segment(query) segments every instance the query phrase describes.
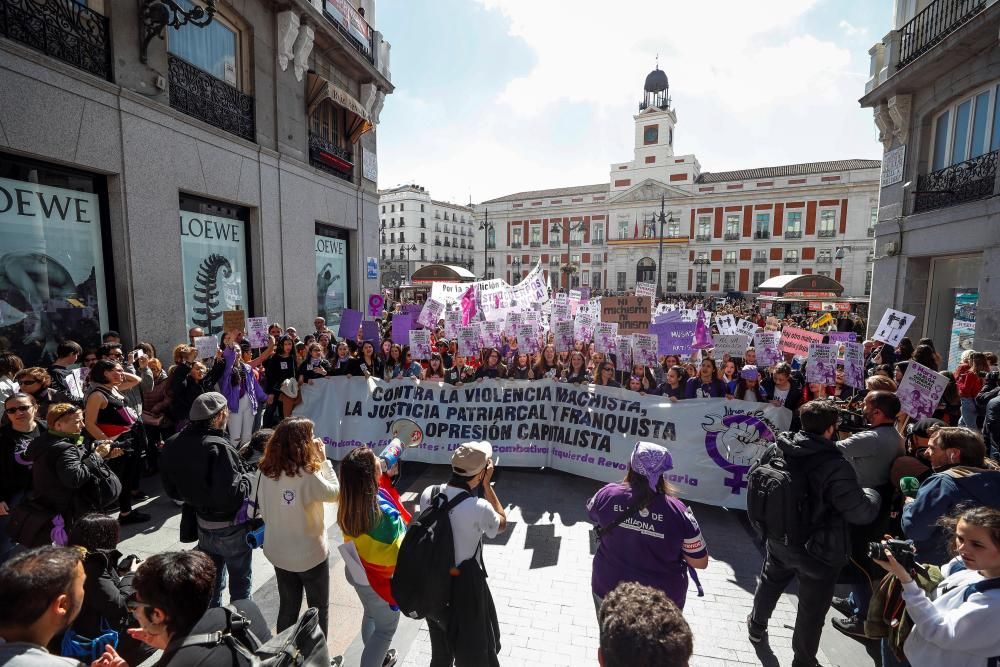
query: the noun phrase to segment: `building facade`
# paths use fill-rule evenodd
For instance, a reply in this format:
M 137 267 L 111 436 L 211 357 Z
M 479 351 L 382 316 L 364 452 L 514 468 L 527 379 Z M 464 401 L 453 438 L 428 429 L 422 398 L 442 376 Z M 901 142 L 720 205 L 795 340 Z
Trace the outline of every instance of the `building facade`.
M 880 288 L 872 294 L 871 307 L 876 314 L 889 306 L 916 316 L 908 334 L 912 339 L 931 337 L 949 368 L 954 368 L 963 349 L 1000 350 L 1000 285 L 993 279 L 1000 271 L 1000 53 L 1000 3 L 996 0 L 896 0 L 892 30 L 871 49 L 871 71 L 860 105 L 872 109 L 884 151 L 876 241 L 875 279 Z
M 373 25 L 374 3 L 339 0 L 248 0 L 201 5 L 181 0 L 177 14 L 157 0 L 76 2 L 0 0 L 0 341 L 0 347 L 15 349 L 29 363 L 41 362 L 64 336 L 92 346 L 103 330 L 118 329 L 127 341 L 148 340 L 162 349 L 187 338 L 187 328 L 197 325 L 212 333 L 221 332 L 223 311 L 236 309 L 291 325 L 307 326 L 318 312 L 336 322 L 343 307 L 357 307 L 376 286 L 378 240 L 376 126 L 385 95 L 392 92 L 387 45 Z M 175 17 L 181 28 L 162 25 Z
M 764 280 L 782 274 L 824 274 L 843 282 L 846 296 L 866 296 L 871 286 L 871 235 L 877 209 L 879 161 L 845 160 L 723 172 L 705 172 L 694 154 L 676 155 L 674 149 L 677 114 L 671 104 L 667 76 L 657 68 L 647 76 L 639 112 L 633 117 L 634 153 L 632 160 L 611 165 L 609 179 L 599 184 L 516 193 L 476 205 L 477 222 L 488 221 L 493 228 L 484 239 L 488 251 L 486 272 L 515 282 L 541 260 L 551 284 L 562 288 L 582 286 L 613 292 L 633 291 L 636 282 L 659 282 L 663 293 L 753 293 Z M 479 257 L 476 274 L 485 273 Z
M 432 199 L 426 189 L 418 185 L 405 185 L 379 191 L 380 237 L 380 257 L 384 287 L 395 287 L 409 280 L 415 270 L 430 264 L 447 264 L 472 270 L 474 256 L 477 246 L 481 251 L 483 246 L 475 241 L 478 232 L 474 222 L 474 210 L 470 207 Z

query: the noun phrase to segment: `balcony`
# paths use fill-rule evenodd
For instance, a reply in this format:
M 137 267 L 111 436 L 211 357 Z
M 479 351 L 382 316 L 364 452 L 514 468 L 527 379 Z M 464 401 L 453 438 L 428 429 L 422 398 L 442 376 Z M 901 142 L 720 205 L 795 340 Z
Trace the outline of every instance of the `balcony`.
M 949 35 L 982 11 L 988 3 L 987 0 L 936 0 L 900 29 L 899 33 L 900 45 L 900 54 L 897 66 L 897 71 L 903 68 L 931 49 Z
M 419 226 L 421 227 L 419 228 L 425 229 L 427 228 L 426 223 L 423 221 L 421 221 Z
M 696 236 L 696 241 L 702 242 L 706 242 L 711 240 L 711 235 L 708 235 L 700 234 Z
M 802 231 L 785 231 L 784 236 L 785 239 L 802 239 Z
M 435 246 L 440 246 L 442 245 L 440 241 L 439 240 L 435 240 L 434 243 Z
M 755 231 L 753 237 L 756 240 L 761 240 L 770 239 L 771 235 L 769 231 Z
M 86 3 L 70 2 L 63 0 L 0 0 L 0 35 L 20 43 L 96 76 L 109 81 L 113 80 L 111 61 L 109 22 L 108 18 L 86 7 Z
M 817 231 L 817 238 L 835 238 L 836 234 L 836 230 L 830 229 L 826 229 Z
M 541 241 L 537 240 L 533 240 L 529 242 L 529 247 L 534 248 L 540 248 L 541 246 Z
M 489 250 L 495 250 L 496 246 L 495 242 L 489 241 L 486 244 L 486 249 Z
M 352 159 L 352 153 L 330 142 L 323 137 L 309 132 L 309 156 L 311 165 L 346 181 L 353 182 L 353 175 L 354 165 Z M 395 227 L 394 222 L 389 227 Z
M 768 261 L 768 257 L 757 256 L 753 258 L 753 263 L 756 264 L 766 264 Z
M 569 242 L 569 246 L 572 247 L 578 247 L 582 246 L 582 242 L 583 243 L 581 239 L 571 239 Z
M 558 259 L 552 258 L 554 259 L 550 259 L 549 264 L 551 266 L 559 266 L 560 262 Z
M 734 257 L 726 257 L 724 260 L 724 264 L 728 264 L 732 265 L 737 264 L 737 259 Z
M 596 246 L 602 246 L 605 244 L 605 240 L 603 236 L 601 237 L 593 237 L 591 240 L 591 245 Z
M 519 241 L 515 241 L 510 244 L 510 247 L 514 249 L 518 249 L 522 248 L 522 243 Z
M 825 264 L 830 264 L 833 260 L 832 256 L 828 255 L 821 255 L 816 258 L 816 263 Z
M 785 256 L 783 260 L 783 263 L 788 264 L 798 264 L 799 262 L 799 258 L 797 257 L 789 257 Z
M 590 262 L 592 266 L 603 266 L 604 262 L 603 258 L 601 258 L 593 257 Z
M 241 92 L 236 88 L 172 54 L 168 54 L 169 103 L 171 107 L 197 119 L 250 141 L 256 141 L 254 98 Z M 353 162 L 348 166 L 353 172 Z
M 553 248 L 559 248 L 561 245 L 561 241 L 557 239 L 551 239 L 548 244 L 548 247 Z
M 1000 151 L 994 151 L 972 159 L 918 177 L 913 208 L 914 213 L 958 204 L 992 196 L 997 173 L 997 168 Z
M 730 241 L 735 240 L 740 240 L 741 236 L 740 232 L 726 232 L 724 236 L 724 240 Z
M 354 8 L 341 0 L 325 0 L 323 12 L 328 21 L 333 24 L 352 46 L 370 62 L 374 65 L 374 57 L 373 40 L 374 32 L 368 24 Z

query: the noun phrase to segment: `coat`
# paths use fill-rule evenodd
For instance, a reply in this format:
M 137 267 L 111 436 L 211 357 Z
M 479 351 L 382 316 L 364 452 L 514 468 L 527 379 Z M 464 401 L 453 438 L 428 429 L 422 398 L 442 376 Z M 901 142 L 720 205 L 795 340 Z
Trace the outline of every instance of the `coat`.
M 82 497 L 81 490 L 88 485 L 97 481 L 94 474 L 85 463 L 86 459 L 92 457 L 100 458 L 99 454 L 85 450 L 83 446 L 51 432 L 46 432 L 34 440 L 26 449 L 24 458 L 32 463 L 32 476 L 33 496 L 45 507 L 62 515 L 68 524 L 70 519 L 90 511 L 99 511 L 103 509 L 89 504 Z
M 208 427 L 201 423 L 191 423 L 181 431 L 168 439 L 160 453 L 159 464 L 165 491 L 173 499 L 182 500 L 195 508 L 197 515 L 205 521 L 216 522 L 233 522 L 243 506 L 252 484 L 251 474 L 246 464 L 232 446 L 226 432 Z

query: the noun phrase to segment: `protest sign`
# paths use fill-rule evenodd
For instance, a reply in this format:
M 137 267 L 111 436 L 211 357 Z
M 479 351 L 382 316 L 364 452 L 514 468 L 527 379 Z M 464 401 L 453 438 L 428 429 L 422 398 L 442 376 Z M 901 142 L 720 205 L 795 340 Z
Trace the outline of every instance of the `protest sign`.
M 246 324 L 246 315 L 245 311 L 239 310 L 227 310 L 223 312 L 223 332 L 240 331 L 244 331 Z
M 342 315 L 338 330 L 338 336 L 345 339 L 354 340 L 358 334 L 358 332 L 363 315 L 360 311 L 351 309 L 343 309 Z
M 617 334 L 618 327 L 617 323 L 598 322 L 595 327 L 594 334 L 595 351 L 599 353 L 606 354 L 612 352 L 615 348 L 615 341 Z
M 595 327 L 598 319 L 591 315 L 582 313 L 577 315 L 574 321 L 574 332 L 575 340 L 584 343 L 588 343 L 593 339 Z
M 727 335 L 731 335 L 736 334 L 736 319 L 734 315 L 729 314 L 725 315 L 720 315 L 716 317 L 716 325 L 720 334 Z
M 644 366 L 655 366 L 657 363 L 657 337 L 651 334 L 631 334 L 631 343 L 632 359 L 633 365 L 640 364 Z
M 810 328 L 817 329 L 827 325 L 833 321 L 833 316 L 829 313 L 825 313 L 810 325 Z
M 758 325 L 745 319 L 740 319 L 736 324 L 734 333 L 746 335 L 751 341 L 759 328 Z
M 890 308 L 885 311 L 873 337 L 874 340 L 883 342 L 894 348 L 897 347 L 914 320 L 915 316 L 896 310 Z
M 378 324 L 376 321 L 366 320 L 361 323 L 362 340 L 372 342 L 377 348 L 380 343 L 380 334 Z
M 644 297 L 655 298 L 656 292 L 656 286 L 654 283 L 646 282 L 637 282 L 635 288 L 635 296 Z
M 480 334 L 480 343 L 483 348 L 490 348 L 499 349 L 501 345 L 501 323 L 494 321 L 479 322 Z
M 368 299 L 368 315 L 372 317 L 378 317 L 381 315 L 385 300 L 383 296 L 379 294 L 371 294 Z
M 391 330 L 391 338 L 393 342 L 402 345 L 408 344 L 409 340 L 409 332 L 413 328 L 413 316 L 409 314 L 398 313 L 393 316 Z
M 658 339 L 658 346 L 657 351 L 659 355 L 688 355 L 692 348 L 696 323 L 675 321 L 655 324 L 650 326 L 650 332 L 655 334 Z
M 531 323 L 518 325 L 516 332 L 519 350 L 529 354 L 535 354 L 540 351 L 539 333 L 536 325 Z
M 81 377 L 81 370 L 86 370 L 89 374 L 89 368 L 84 366 L 72 370 L 63 377 L 70 397 L 77 401 L 82 402 L 85 397 L 84 388 L 85 384 Z
M 902 411 L 915 421 L 933 415 L 949 382 L 948 378 L 916 362 L 911 360 L 903 377 L 897 389 L 896 394 L 900 401 Z
M 792 327 L 786 327 L 781 330 L 780 348 L 783 353 L 789 353 L 803 358 L 807 356 L 810 343 L 822 343 L 823 337 L 823 333 L 808 331 L 800 328 Z
M 718 360 L 723 359 L 726 353 L 731 357 L 743 357 L 749 345 L 749 340 L 747 336 L 740 334 L 717 334 L 712 336 L 713 344 L 713 357 Z
M 756 355 L 757 365 L 763 367 L 768 367 L 778 363 L 783 360 L 779 347 L 780 339 L 780 333 L 776 331 L 758 331 L 754 336 L 754 344 Z
M 437 282 L 432 283 L 430 298 L 448 305 L 457 304 L 471 285 L 474 289 L 474 293 L 478 296 L 487 291 L 511 287 L 503 279 L 490 279 L 473 283 L 459 283 Z
M 85 387 L 89 376 L 90 368 L 85 366 L 82 366 L 74 371 L 74 373 L 78 378 L 79 387 Z
M 327 456 L 337 461 L 360 444 L 379 452 L 388 443 L 389 423 L 402 416 L 417 422 L 425 436 L 422 444 L 407 451 L 407 461 L 447 465 L 455 448 L 462 442 L 487 439 L 506 466 L 548 467 L 604 482 L 620 480 L 627 470 L 629 458 L 638 439 L 669 447 L 674 463 L 666 478 L 685 500 L 745 509 L 746 475 L 750 466 L 791 420 L 790 410 L 766 404 L 711 398 L 670 403 L 657 396 L 644 396 L 625 390 L 592 385 L 573 385 L 547 380 L 526 383 L 490 379 L 461 387 L 411 379 L 388 382 L 376 379 L 338 377 L 301 388 L 303 401 L 293 414 L 314 420 L 316 435 L 324 442 Z
M 844 345 L 844 381 L 846 385 L 859 389 L 865 389 L 864 373 L 865 367 L 864 351 L 863 344 L 854 342 L 846 342 Z
M 570 307 L 568 303 L 564 302 L 557 302 L 552 305 L 551 312 L 551 323 L 570 319 Z
M 217 336 L 213 335 L 197 337 L 193 340 L 197 351 L 198 359 L 207 359 L 214 358 L 216 353 L 219 349 Z
M 476 325 L 460 326 L 458 330 L 458 352 L 463 356 L 471 358 L 477 356 L 480 350 L 479 333 L 479 327 Z
M 601 302 L 601 322 L 617 322 L 619 335 L 623 335 L 635 333 L 647 333 L 651 316 L 650 297 L 631 296 L 629 297 L 604 297 Z
M 429 298 L 424 304 L 417 319 L 417 323 L 427 328 L 431 329 L 437 326 L 440 320 L 445 307 L 444 303 Z
M 269 342 L 268 325 L 268 321 L 267 317 L 253 317 L 247 319 L 248 339 L 252 348 L 263 348 L 268 346 Z
M 458 330 L 461 325 L 462 319 L 462 310 L 454 309 L 446 312 L 445 315 L 445 335 L 449 338 L 457 338 L 458 334 Z
M 503 334 L 509 336 L 516 336 L 517 327 L 518 327 L 525 322 L 523 312 L 509 312 L 503 323 Z
M 429 360 L 432 352 L 431 345 L 430 331 L 426 329 L 418 330 L 412 328 L 409 332 L 409 340 L 410 352 L 412 359 L 421 360 Z
M 848 332 L 838 332 L 834 331 L 827 334 L 831 343 L 851 343 L 856 342 L 857 338 L 856 333 L 852 331 Z
M 554 343 L 556 352 L 568 352 L 573 349 L 574 339 L 574 324 L 573 320 L 562 320 L 557 322 L 553 322 L 551 326 L 555 337 Z
M 838 356 L 838 346 L 834 344 L 811 343 L 808 348 L 806 370 L 806 382 L 811 383 L 818 383 L 826 385 L 834 385 L 836 378 L 836 368 Z
M 617 335 L 615 339 L 616 370 L 630 372 L 631 370 L 631 336 Z

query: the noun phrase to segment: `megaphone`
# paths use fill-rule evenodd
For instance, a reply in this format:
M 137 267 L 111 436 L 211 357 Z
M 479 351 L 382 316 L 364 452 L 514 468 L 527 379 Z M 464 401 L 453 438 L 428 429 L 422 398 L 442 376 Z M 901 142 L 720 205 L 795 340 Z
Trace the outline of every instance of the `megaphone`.
M 395 421 L 390 425 L 390 433 L 392 437 L 389 443 L 378 456 L 383 462 L 383 468 L 393 479 L 398 478 L 398 464 L 402 457 L 404 449 L 419 446 L 423 440 L 423 433 L 421 427 L 416 423 L 409 419 L 402 418 Z

